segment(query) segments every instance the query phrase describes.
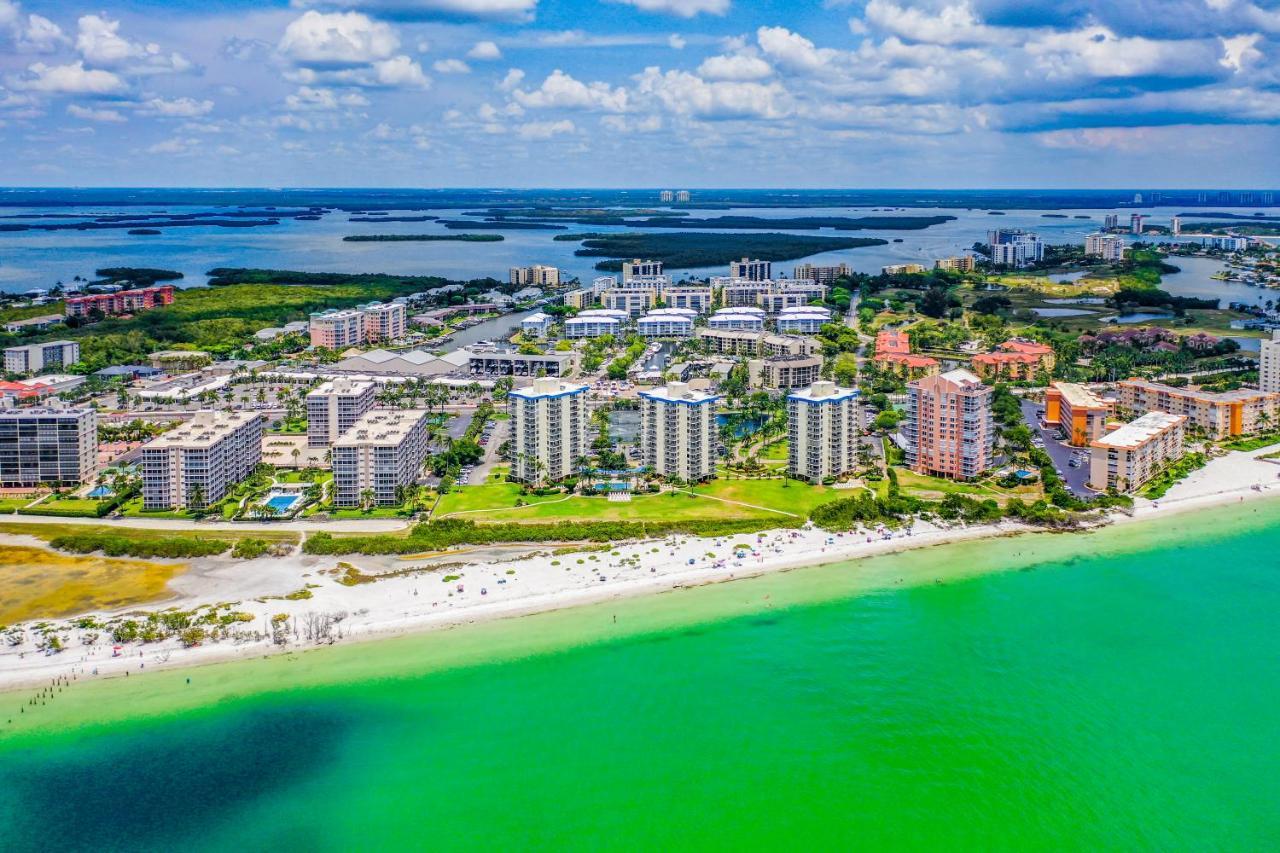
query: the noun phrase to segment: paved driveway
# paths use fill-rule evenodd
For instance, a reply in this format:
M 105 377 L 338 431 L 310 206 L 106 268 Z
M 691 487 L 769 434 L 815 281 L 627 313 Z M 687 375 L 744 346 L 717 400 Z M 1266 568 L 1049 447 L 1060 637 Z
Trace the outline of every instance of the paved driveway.
M 1053 437 L 1056 427 L 1045 429 L 1040 427 L 1037 411 L 1042 407 L 1033 401 L 1021 400 L 1021 407 L 1024 420 L 1034 435 L 1039 435 L 1044 442 L 1044 448 L 1054 463 L 1059 475 L 1070 490 L 1078 496 L 1085 498 L 1091 497 L 1097 493 L 1085 485 L 1089 475 L 1088 461 L 1077 468 L 1071 468 L 1068 463 L 1075 449 Z

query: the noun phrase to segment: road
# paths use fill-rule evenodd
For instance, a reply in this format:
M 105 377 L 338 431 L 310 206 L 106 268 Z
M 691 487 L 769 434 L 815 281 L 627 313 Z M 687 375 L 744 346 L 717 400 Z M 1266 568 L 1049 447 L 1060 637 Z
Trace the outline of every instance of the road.
M 1085 485 L 1090 475 L 1087 461 L 1076 469 L 1068 465 L 1072 454 L 1077 449 L 1057 440 L 1054 436 L 1057 427 L 1041 428 L 1037 412 L 1041 407 L 1036 402 L 1023 399 L 1021 404 L 1023 419 L 1034 435 L 1038 435 L 1044 440 L 1044 449 L 1053 461 L 1056 469 L 1069 490 L 1083 498 L 1090 498 L 1097 493 Z

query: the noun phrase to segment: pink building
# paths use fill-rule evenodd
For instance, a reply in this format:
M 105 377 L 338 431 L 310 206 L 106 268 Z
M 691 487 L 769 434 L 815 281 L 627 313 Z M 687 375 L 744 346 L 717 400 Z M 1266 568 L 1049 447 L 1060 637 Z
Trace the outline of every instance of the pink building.
M 175 288 L 171 284 L 151 287 L 107 293 L 68 297 L 64 300 L 66 316 L 86 316 L 95 312 L 105 315 L 116 315 L 146 310 L 173 303 Z
M 404 304 L 396 303 L 371 304 L 360 309 L 364 316 L 364 332 L 366 342 L 391 341 L 405 337 L 407 326 L 407 312 Z
M 919 473 L 967 480 L 977 478 L 992 465 L 995 432 L 992 411 L 992 390 L 970 371 L 958 369 L 939 375 L 923 377 L 909 383 L 909 416 L 904 432 L 907 442 L 907 460 L 910 468 Z
M 309 323 L 310 342 L 313 347 L 322 347 L 339 352 L 347 348 L 359 345 L 364 342 L 364 318 L 360 310 L 354 309 L 312 314 Z

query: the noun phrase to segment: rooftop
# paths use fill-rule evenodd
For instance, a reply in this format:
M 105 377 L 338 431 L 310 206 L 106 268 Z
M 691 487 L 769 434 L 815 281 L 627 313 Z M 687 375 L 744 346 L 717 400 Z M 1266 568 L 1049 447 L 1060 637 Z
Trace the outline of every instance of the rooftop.
M 238 429 L 262 417 L 258 412 L 233 411 L 229 412 L 203 410 L 195 413 L 192 419 L 150 441 L 145 445 L 145 449 L 160 449 L 177 448 L 192 449 L 209 447 L 228 436 Z
M 525 399 L 536 399 L 575 394 L 586 390 L 588 386 L 584 384 L 566 382 L 556 378 L 548 377 L 538 377 L 531 386 L 510 390 L 509 396 Z
M 365 393 L 367 391 L 376 388 L 376 382 L 365 380 L 360 380 L 344 377 L 339 377 L 325 382 L 309 392 L 307 397 L 317 397 L 335 395 L 351 396 Z
M 1076 383 L 1056 382 L 1050 386 L 1059 392 L 1072 409 L 1109 409 L 1112 403 L 1100 397 L 1088 387 Z
M 807 389 L 795 389 L 788 394 L 788 399 L 810 402 L 837 402 L 859 396 L 859 391 L 855 388 L 841 387 L 830 381 L 823 380 L 814 383 Z
M 1224 392 L 1212 392 L 1176 387 L 1137 378 L 1120 381 L 1121 386 L 1131 386 L 1179 397 L 1221 404 L 1240 402 L 1250 402 L 1280 395 L 1253 389 L 1240 389 Z
M 694 404 L 708 402 L 716 400 L 717 396 L 691 388 L 688 384 L 681 382 L 672 382 L 667 385 L 647 390 L 641 391 L 639 396 L 644 398 L 667 402 L 677 402 Z
M 363 415 L 334 443 L 334 447 L 356 447 L 374 445 L 399 445 L 429 413 L 425 410 L 415 409 L 373 409 Z
M 1134 449 L 1186 421 L 1186 417 L 1158 411 L 1152 411 L 1094 441 L 1091 446 L 1125 449 Z

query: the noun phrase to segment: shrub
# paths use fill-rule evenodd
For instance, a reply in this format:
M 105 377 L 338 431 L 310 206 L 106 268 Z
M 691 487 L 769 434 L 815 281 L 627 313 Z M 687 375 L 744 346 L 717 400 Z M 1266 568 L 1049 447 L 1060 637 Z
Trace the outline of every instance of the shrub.
M 55 537 L 49 542 L 52 548 L 73 553 L 86 554 L 98 551 L 112 557 L 127 556 L 142 558 L 190 558 L 215 555 L 225 552 L 230 546 L 229 542 L 213 539 L 166 537 L 140 539 L 131 538 L 126 535 L 82 533 Z

